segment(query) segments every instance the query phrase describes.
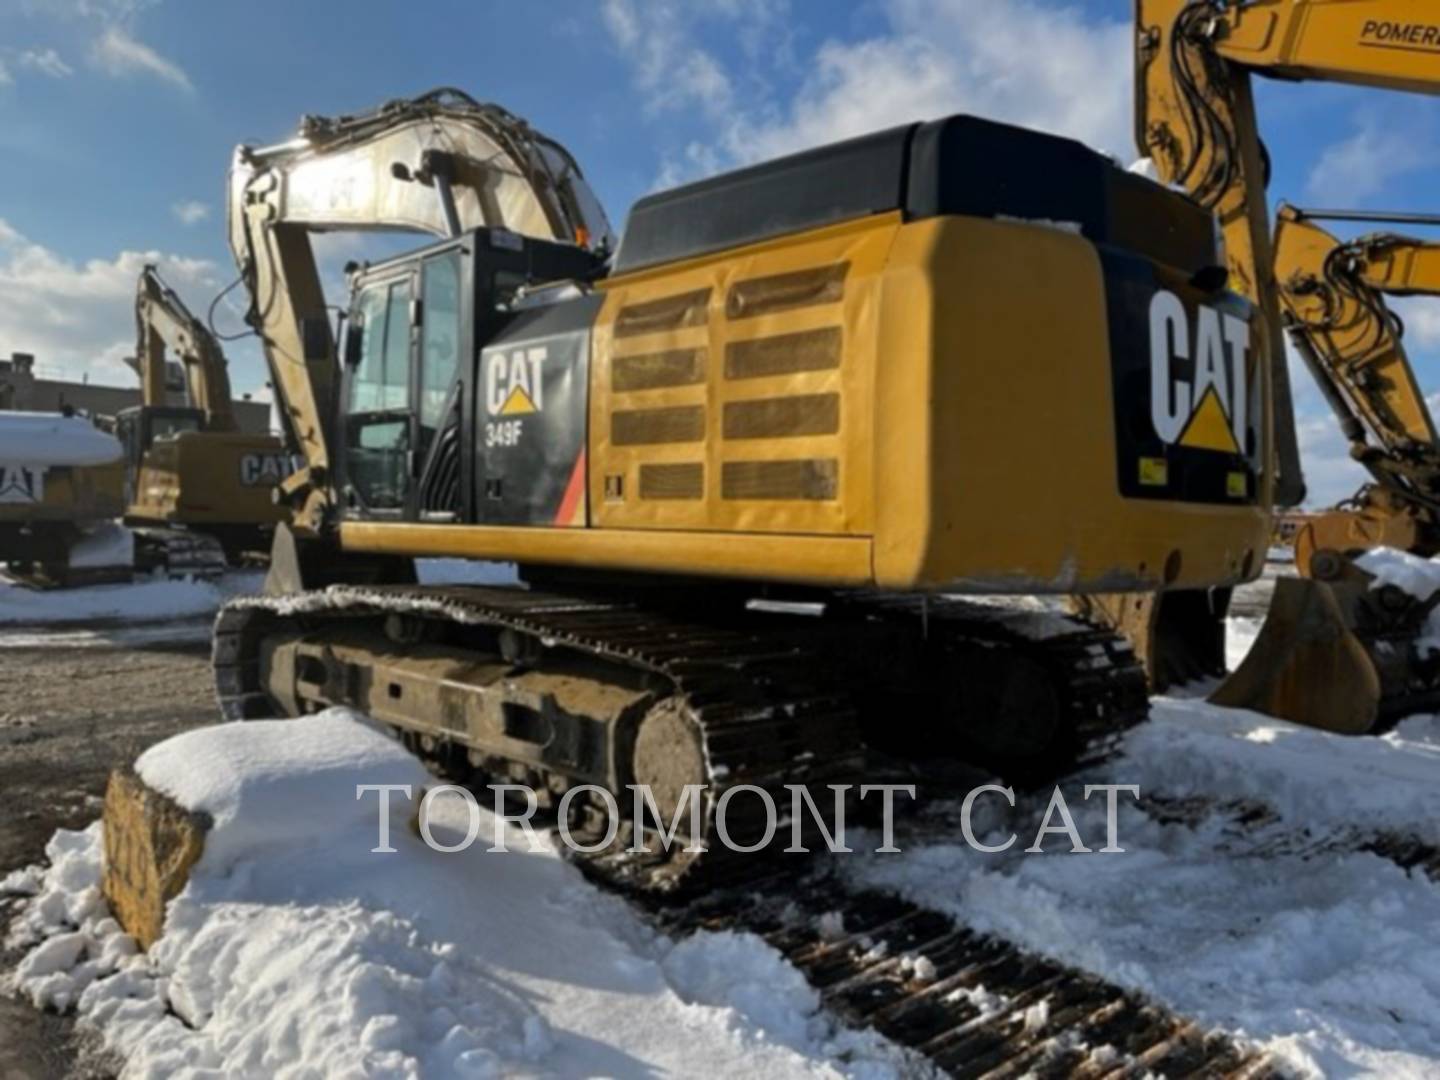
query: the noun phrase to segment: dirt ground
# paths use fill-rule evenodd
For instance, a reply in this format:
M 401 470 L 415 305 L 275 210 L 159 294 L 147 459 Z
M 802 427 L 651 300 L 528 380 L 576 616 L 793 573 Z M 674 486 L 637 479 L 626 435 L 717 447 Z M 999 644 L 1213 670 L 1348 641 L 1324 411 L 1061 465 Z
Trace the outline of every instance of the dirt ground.
M 112 765 L 133 760 L 143 749 L 179 731 L 216 721 L 204 627 L 176 624 L 165 634 L 134 635 L 95 626 L 82 632 L 0 632 L 0 876 L 43 859 L 45 843 L 57 828 L 82 828 L 99 815 L 106 778 Z M 6 1080 L 110 1077 L 114 1070 L 67 1018 L 43 1013 L 24 1002 L 0 995 L 0 1078 Z M 5 938 L 14 905 L 0 899 L 0 942 Z M 17 958 L 0 947 L 0 974 L 9 969 Z

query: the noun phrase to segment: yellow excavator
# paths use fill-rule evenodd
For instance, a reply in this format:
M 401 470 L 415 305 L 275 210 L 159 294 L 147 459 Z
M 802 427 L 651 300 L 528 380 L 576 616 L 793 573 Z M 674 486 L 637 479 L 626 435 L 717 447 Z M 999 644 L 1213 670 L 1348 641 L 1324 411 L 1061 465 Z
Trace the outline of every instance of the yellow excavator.
M 1262 354 L 1268 357 L 1275 404 L 1276 504 L 1298 506 L 1304 492 L 1294 434 L 1283 342 L 1285 301 L 1277 276 L 1266 194 L 1268 160 L 1259 135 L 1251 83 L 1252 74 L 1297 81 L 1318 80 L 1429 94 L 1440 92 L 1440 24 L 1415 0 L 1136 0 L 1137 60 L 1137 140 L 1163 182 L 1181 187 L 1218 217 L 1227 250 L 1231 287 L 1255 303 L 1262 317 Z M 1426 602 L 1388 589 L 1377 589 L 1342 555 L 1321 581 L 1281 580 L 1268 621 L 1246 661 L 1211 698 L 1218 703 L 1253 708 L 1296 721 L 1345 732 L 1367 732 L 1383 721 L 1437 703 L 1435 662 L 1419 654 L 1414 644 L 1427 613 Z M 1195 603 L 1186 606 L 1187 633 L 1164 635 L 1165 613 L 1145 612 L 1137 619 L 1123 597 L 1114 606 L 1131 613 L 1138 640 L 1162 653 L 1165 642 L 1224 641 L 1193 617 Z M 1220 655 L 1193 653 L 1182 662 L 1152 661 L 1151 668 L 1208 669 L 1223 667 Z M 1223 594 L 1210 604 L 1216 619 L 1224 615 Z
M 452 768 L 527 783 L 543 801 L 582 785 L 648 785 L 668 822 L 694 789 L 704 804 L 688 849 L 625 854 L 631 821 L 607 822 L 592 791 L 568 803 L 578 829 L 617 827 L 590 865 L 652 889 L 713 880 L 734 856 L 715 840 L 715 808 L 732 788 L 853 783 L 884 760 L 917 770 L 959 757 L 1032 781 L 1103 753 L 1147 712 L 1145 677 L 1124 638 L 1071 617 L 986 603 L 1011 594 L 1223 586 L 1258 573 L 1270 530 L 1266 381 L 1242 377 L 1171 407 L 1168 358 L 1201 343 L 1244 372 L 1258 363 L 1255 309 L 1229 290 L 1211 216 L 1186 199 L 1073 142 L 966 116 L 898 127 L 641 199 L 617 243 L 570 155 L 506 111 L 443 90 L 355 116 L 307 119 L 293 141 L 237 151 L 230 181 L 230 236 L 287 428 L 306 461 L 284 484 L 295 525 L 278 529 L 266 596 L 235 601 L 218 616 L 214 649 L 219 696 L 228 717 L 296 714 L 344 702 L 398 727 L 418 750 Z M 345 339 L 333 342 L 310 243 L 316 230 L 408 226 L 440 237 L 419 250 L 354 270 Z M 515 560 L 528 588 L 415 586 L 414 556 Z M 764 821 L 730 818 L 730 837 L 749 844 Z
M 584 787 L 567 805 L 576 830 L 597 836 L 591 868 L 660 891 L 715 879 L 733 866 L 734 846 L 717 843 L 716 809 L 736 788 L 849 783 L 897 762 L 920 772 L 959 757 L 1026 781 L 1055 775 L 1107 749 L 1147 712 L 1144 673 L 1125 638 L 1077 618 L 1007 606 L 1005 596 L 1179 593 L 1195 599 L 1213 628 L 1224 590 L 1260 574 L 1277 504 L 1295 504 L 1303 491 L 1282 349 L 1260 149 L 1246 71 L 1218 50 L 1268 48 L 1260 22 L 1377 4 L 1139 2 L 1140 140 L 1175 193 L 1074 142 L 962 115 L 906 125 L 644 197 L 617 242 L 571 155 L 511 113 L 447 89 L 341 118 L 307 117 L 289 142 L 237 149 L 230 177 L 229 234 L 290 442 L 305 460 L 281 487 L 294 518 L 277 531 L 266 595 L 235 600 L 218 616 L 213 652 L 220 704 L 235 719 L 352 705 L 397 728 L 418 752 L 454 771 L 527 784 L 543 802 Z M 438 238 L 413 252 L 354 269 L 344 340 L 334 340 L 311 246 L 315 232 L 407 228 Z M 647 784 L 665 821 L 680 821 L 689 791 L 701 793 L 688 845 L 629 853 L 634 820 L 611 820 L 593 788 L 619 794 Z M 1304 676 L 1343 728 L 1380 702 L 1347 696 L 1350 679 L 1374 669 L 1362 643 L 1332 611 L 1336 648 Z M 514 560 L 527 587 L 416 586 L 417 556 Z M 764 822 L 730 819 L 729 839 L 742 846 L 763 833 Z
M 1372 233 L 1341 242 L 1319 223 L 1326 220 L 1392 224 L 1440 224 L 1440 218 L 1347 211 L 1307 211 L 1286 205 L 1278 216 L 1275 245 L 1277 276 L 1289 335 L 1335 416 L 1353 457 L 1373 478 L 1350 499 L 1333 510 L 1309 515 L 1297 525 L 1293 539 L 1297 568 L 1301 575 L 1323 577 L 1337 565 L 1336 556 L 1349 557 L 1383 546 L 1428 557 L 1440 552 L 1440 446 L 1434 421 L 1404 347 L 1404 324 L 1386 303 L 1386 296 L 1440 296 L 1440 244 L 1389 232 Z
M 137 330 L 136 367 L 141 378 L 142 405 L 122 411 L 116 418 L 116 433 L 125 448 L 128 499 L 123 521 L 135 532 L 137 564 L 142 569 L 162 568 L 172 574 L 219 574 L 229 565 L 267 554 L 275 524 L 287 514 L 271 495 L 294 463 L 278 437 L 240 432 L 234 415 L 226 360 L 217 339 L 160 277 L 154 266 L 146 266 L 138 278 L 135 310 Z M 168 404 L 168 374 L 173 366 L 181 370 L 189 404 L 182 406 Z

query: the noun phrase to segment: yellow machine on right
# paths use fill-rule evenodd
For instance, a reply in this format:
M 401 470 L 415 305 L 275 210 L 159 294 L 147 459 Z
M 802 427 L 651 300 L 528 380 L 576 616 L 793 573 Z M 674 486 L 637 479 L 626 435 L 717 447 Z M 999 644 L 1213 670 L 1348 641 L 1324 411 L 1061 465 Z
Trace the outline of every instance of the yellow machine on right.
M 1258 305 L 1276 423 L 1271 417 L 1277 472 L 1275 503 L 1280 508 L 1297 506 L 1304 496 L 1283 341 L 1286 319 L 1297 321 L 1294 304 L 1306 299 L 1286 292 L 1278 278 L 1266 196 L 1269 162 L 1260 137 L 1251 83 L 1252 73 L 1292 81 L 1317 80 L 1429 94 L 1440 92 L 1440 12 L 1416 0 L 1136 0 L 1137 64 L 1137 142 L 1152 160 L 1158 180 L 1182 188 L 1218 218 L 1226 245 L 1231 287 Z M 1363 734 L 1384 720 L 1440 702 L 1440 663 L 1417 650 L 1430 606 L 1393 588 L 1376 587 L 1345 553 L 1326 548 L 1323 579 L 1281 579 L 1269 618 L 1249 657 L 1211 699 L 1221 704 L 1248 708 L 1330 730 Z M 1128 619 L 1152 673 L 1163 683 L 1167 672 L 1223 671 L 1222 632 L 1205 630 L 1192 596 L 1163 597 L 1159 611 Z M 1419 391 L 1401 375 L 1408 367 L 1391 363 L 1368 363 L 1366 401 L 1398 411 L 1413 437 L 1428 423 Z M 1222 620 L 1229 598 L 1217 592 L 1203 608 L 1213 627 Z M 1286 249 L 1300 241 L 1300 222 L 1290 222 L 1279 236 Z M 1366 452 L 1371 465 L 1393 477 L 1374 452 Z M 1381 452 L 1398 461 L 1399 440 Z M 1207 361 L 1185 357 L 1181 369 Z
M 1370 481 L 1337 508 L 1299 517 L 1291 541 L 1299 574 L 1327 580 L 1346 558 L 1383 546 L 1429 557 L 1440 551 L 1440 453 L 1434 421 L 1405 350 L 1403 321 L 1387 306 L 1387 296 L 1440 296 L 1440 244 L 1389 232 L 1371 233 L 1350 241 L 1339 240 L 1318 223 L 1323 220 L 1440 225 L 1440 218 L 1343 211 L 1308 211 L 1286 206 L 1279 213 L 1276 232 L 1276 268 L 1288 334 L 1336 418 L 1354 460 L 1370 474 Z

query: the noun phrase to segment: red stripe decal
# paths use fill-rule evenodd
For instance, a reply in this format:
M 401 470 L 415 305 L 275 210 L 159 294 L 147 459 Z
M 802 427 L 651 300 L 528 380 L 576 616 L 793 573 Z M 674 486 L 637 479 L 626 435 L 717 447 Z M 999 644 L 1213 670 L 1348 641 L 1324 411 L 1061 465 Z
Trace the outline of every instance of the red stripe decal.
M 559 526 L 571 525 L 583 500 L 585 484 L 586 462 L 586 452 L 582 449 L 577 459 L 553 524 Z

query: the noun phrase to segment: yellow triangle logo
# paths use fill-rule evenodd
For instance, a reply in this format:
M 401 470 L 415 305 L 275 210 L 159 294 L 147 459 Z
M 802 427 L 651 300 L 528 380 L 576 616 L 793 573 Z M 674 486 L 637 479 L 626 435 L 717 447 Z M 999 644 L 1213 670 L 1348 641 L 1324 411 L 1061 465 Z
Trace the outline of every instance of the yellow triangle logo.
M 1240 449 L 1235 439 L 1215 388 L 1212 384 L 1207 389 L 1199 405 L 1194 411 L 1179 441 L 1182 446 L 1239 455 Z
M 527 392 L 521 387 L 517 385 L 512 389 L 500 411 L 499 415 L 520 415 L 533 413 L 537 411 L 533 401 Z

